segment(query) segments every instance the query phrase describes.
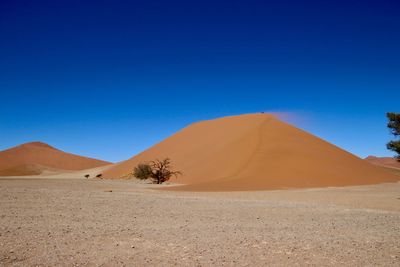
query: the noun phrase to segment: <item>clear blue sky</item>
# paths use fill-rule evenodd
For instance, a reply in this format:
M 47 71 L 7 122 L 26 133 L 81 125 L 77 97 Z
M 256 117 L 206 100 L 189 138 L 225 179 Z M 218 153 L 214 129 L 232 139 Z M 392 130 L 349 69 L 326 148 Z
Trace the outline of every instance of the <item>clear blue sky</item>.
M 400 111 L 400 3 L 396 1 L 234 1 L 81 1 L 15 1 L 0 2 L 0 150 L 28 141 L 40 140 L 67 151 L 113 161 L 124 160 L 152 145 L 192 122 L 227 115 L 265 111 L 281 111 L 293 114 L 289 121 L 359 156 L 376 155 L 393 155 L 384 148 L 390 136 L 386 128 L 385 111 Z

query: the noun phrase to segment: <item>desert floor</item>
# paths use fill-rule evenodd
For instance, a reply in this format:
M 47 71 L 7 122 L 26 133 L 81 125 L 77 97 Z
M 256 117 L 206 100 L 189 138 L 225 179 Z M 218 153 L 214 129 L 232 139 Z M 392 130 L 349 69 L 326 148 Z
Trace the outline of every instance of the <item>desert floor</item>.
M 166 266 L 172 265 L 187 266 L 261 266 L 267 265 L 366 266 L 400 266 L 400 183 L 340 188 L 254 192 L 196 193 L 154 190 L 155 185 L 146 185 L 128 181 L 64 179 L 4 179 L 0 180 L 0 266 L 31 266 L 67 266 L 78 265 L 101 266 L 141 266 L 145 265 Z

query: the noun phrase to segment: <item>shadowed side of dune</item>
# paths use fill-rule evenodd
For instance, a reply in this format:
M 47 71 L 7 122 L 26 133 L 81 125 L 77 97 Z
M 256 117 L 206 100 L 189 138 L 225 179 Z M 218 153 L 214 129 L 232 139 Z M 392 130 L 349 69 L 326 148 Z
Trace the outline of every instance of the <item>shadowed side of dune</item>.
M 183 171 L 184 175 L 171 181 L 186 184 L 180 187 L 168 188 L 174 190 L 212 191 L 258 190 L 359 185 L 398 181 L 399 177 L 368 163 L 349 153 L 321 139 L 281 121 L 269 114 L 251 114 L 249 115 L 235 116 L 197 123 L 186 128 L 169 138 L 136 156 L 111 168 L 105 173 L 106 177 L 120 177 L 131 171 L 138 163 L 164 157 L 170 157 L 174 163 L 176 168 Z

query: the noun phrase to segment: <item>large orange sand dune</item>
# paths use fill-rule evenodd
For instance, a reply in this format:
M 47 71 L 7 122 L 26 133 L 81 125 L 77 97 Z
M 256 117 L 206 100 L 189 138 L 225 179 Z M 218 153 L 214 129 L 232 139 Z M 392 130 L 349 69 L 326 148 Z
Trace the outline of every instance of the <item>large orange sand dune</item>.
M 67 170 L 82 170 L 106 165 L 111 163 L 95 159 L 80 156 L 64 152 L 41 142 L 31 142 L 6 150 L 0 152 L 0 176 L 12 176 L 35 175 L 40 174 L 44 171 Z
M 193 124 L 149 149 L 130 159 L 115 165 L 104 173 L 105 177 L 112 178 L 122 177 L 130 173 L 138 163 L 168 157 L 172 160 L 176 169 L 183 171 L 183 175 L 171 181 L 186 184 L 173 189 L 182 190 L 207 191 L 240 190 L 257 190 L 357 185 L 399 181 L 400 177 L 385 171 L 379 167 L 372 165 L 349 153 L 308 133 L 283 122 L 272 115 L 266 114 L 251 114 L 246 115 L 227 117 Z

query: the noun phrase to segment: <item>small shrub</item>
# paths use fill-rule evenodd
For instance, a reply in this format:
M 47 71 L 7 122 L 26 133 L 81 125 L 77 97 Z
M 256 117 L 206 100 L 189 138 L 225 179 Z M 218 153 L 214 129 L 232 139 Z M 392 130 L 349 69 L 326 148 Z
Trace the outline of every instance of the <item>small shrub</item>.
M 90 177 L 89 173 L 88 175 L 87 173 L 84 177 L 87 179 Z
M 96 174 L 96 178 L 101 178 L 102 176 L 102 174 L 98 174 L 97 176 Z
M 144 180 L 147 179 L 152 179 L 153 183 L 161 184 L 169 180 L 173 176 L 177 176 L 183 174 L 179 171 L 172 171 L 171 161 L 168 157 L 163 160 L 156 160 L 149 163 L 141 163 L 134 168 L 133 174 L 136 178 Z
M 145 180 L 151 177 L 152 173 L 152 169 L 150 165 L 149 164 L 139 163 L 134 169 L 133 174 L 136 178 L 141 180 Z

